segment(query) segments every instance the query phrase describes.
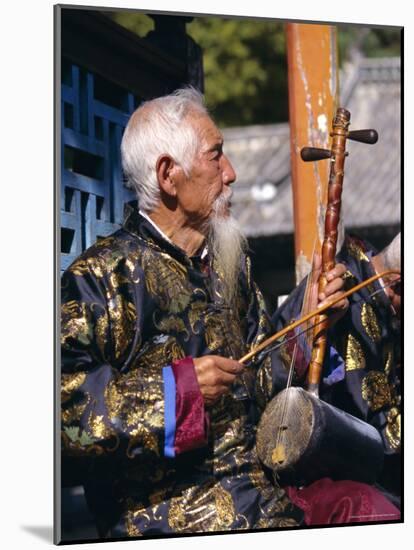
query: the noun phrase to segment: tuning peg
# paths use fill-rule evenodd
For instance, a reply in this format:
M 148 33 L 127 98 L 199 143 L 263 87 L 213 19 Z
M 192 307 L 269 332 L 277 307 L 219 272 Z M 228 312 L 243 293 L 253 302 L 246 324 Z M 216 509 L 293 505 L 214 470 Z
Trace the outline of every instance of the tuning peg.
M 378 140 L 378 134 L 376 130 L 372 129 L 362 129 L 364 130 L 348 131 L 347 138 L 351 140 L 368 144 L 375 144 Z
M 302 160 L 306 162 L 313 161 L 317 161 L 319 160 L 331 158 L 332 155 L 331 150 L 319 148 L 309 147 L 303 147 L 300 152 Z

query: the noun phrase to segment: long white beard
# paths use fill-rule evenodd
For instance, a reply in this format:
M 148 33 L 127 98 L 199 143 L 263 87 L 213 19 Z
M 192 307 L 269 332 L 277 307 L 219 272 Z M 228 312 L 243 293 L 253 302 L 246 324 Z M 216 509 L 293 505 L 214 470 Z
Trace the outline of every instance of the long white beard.
M 237 220 L 228 213 L 227 206 L 231 196 L 231 190 L 230 192 L 221 194 L 216 200 L 213 207 L 213 214 L 209 221 L 208 245 L 209 251 L 214 259 L 214 264 L 223 282 L 223 298 L 226 304 L 232 307 L 238 292 L 239 281 L 238 281 L 241 265 L 241 257 L 247 246 L 247 240 L 243 235 Z

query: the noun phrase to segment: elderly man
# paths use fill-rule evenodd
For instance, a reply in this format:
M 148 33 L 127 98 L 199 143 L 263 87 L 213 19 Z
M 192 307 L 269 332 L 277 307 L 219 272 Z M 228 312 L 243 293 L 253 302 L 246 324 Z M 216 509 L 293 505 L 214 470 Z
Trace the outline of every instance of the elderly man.
M 63 453 L 77 457 L 85 475 L 85 491 L 101 537 L 116 537 L 295 526 L 303 522 L 303 511 L 289 500 L 285 492 L 269 481 L 256 458 L 255 443 L 256 403 L 266 403 L 271 396 L 271 360 L 264 361 L 260 368 L 242 366 L 237 360 L 267 337 L 270 328 L 260 293 L 251 278 L 250 262 L 244 253 L 246 244 L 230 214 L 231 185 L 237 176 L 223 151 L 223 138 L 205 109 L 200 94 L 191 88 L 145 103 L 131 116 L 122 141 L 123 168 L 131 185 L 136 189 L 140 210 L 129 208 L 123 228 L 87 249 L 65 272 L 62 282 L 62 389 Z M 344 267 L 339 265 L 331 272 L 325 299 L 341 292 Z M 375 513 L 377 503 L 367 507 Z

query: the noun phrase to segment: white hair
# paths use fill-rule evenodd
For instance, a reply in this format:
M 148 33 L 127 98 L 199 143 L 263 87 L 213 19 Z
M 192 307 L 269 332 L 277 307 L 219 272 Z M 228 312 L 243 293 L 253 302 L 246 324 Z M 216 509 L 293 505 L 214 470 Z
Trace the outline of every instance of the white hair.
M 401 269 L 401 254 L 400 233 L 398 233 L 393 240 L 387 247 L 382 250 L 380 254 L 382 257 L 383 262 L 386 269 Z
M 209 115 L 204 104 L 202 94 L 193 87 L 178 89 L 174 93 L 145 102 L 134 112 L 128 123 L 123 136 L 121 146 L 122 164 L 128 187 L 135 189 L 137 194 L 140 208 L 144 211 L 149 213 L 157 206 L 160 200 L 160 192 L 156 172 L 156 164 L 159 157 L 164 154 L 170 155 L 189 177 L 195 157 L 199 150 L 201 143 L 196 127 L 187 116 L 191 113 L 197 113 L 203 115 Z

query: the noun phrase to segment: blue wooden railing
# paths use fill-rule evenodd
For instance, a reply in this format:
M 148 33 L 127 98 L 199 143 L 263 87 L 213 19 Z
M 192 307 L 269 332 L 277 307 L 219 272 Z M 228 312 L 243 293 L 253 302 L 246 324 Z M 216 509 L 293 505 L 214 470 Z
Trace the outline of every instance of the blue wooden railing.
M 61 111 L 62 115 L 61 182 L 61 271 L 64 271 L 81 252 L 95 242 L 97 238 L 106 236 L 119 228 L 122 221 L 124 203 L 135 198 L 133 192 L 124 187 L 120 156 L 120 144 L 123 132 L 129 117 L 140 102 L 140 98 L 99 76 L 68 62 L 64 62 L 62 66 Z

